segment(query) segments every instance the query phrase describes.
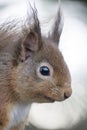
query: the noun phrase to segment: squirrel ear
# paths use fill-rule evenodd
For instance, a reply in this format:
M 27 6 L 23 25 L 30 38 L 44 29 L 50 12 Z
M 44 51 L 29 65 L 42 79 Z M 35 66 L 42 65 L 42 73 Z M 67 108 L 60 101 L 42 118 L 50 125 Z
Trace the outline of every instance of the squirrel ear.
M 40 34 L 39 34 L 35 32 L 33 31 L 35 30 L 32 31 L 28 34 L 23 42 L 23 45 L 26 52 L 26 50 L 29 51 L 33 51 L 31 52 L 35 51 L 38 51 L 39 50 L 41 45 L 40 38 Z
M 63 16 L 60 6 L 60 2 L 59 4 L 59 8 L 57 12 L 57 13 L 53 26 L 52 33 L 51 31 L 48 36 L 55 44 L 56 42 L 57 47 L 58 46 L 60 38 L 62 32 L 63 26 Z
M 19 55 L 20 53 L 19 58 L 19 60 L 23 61 L 22 62 L 26 60 L 26 59 L 32 55 L 32 53 L 38 51 L 40 49 L 41 45 L 40 37 L 39 37 L 38 33 L 34 32 L 30 32 L 26 37 L 23 42 L 24 43 L 21 43 L 20 51 Z
M 23 61 L 32 55 L 32 53 L 36 52 L 36 51 L 40 50 L 42 44 L 41 40 L 42 42 L 41 37 L 41 33 L 40 24 L 37 16 L 37 12 L 36 7 L 34 10 L 32 7 L 32 17 L 31 17 L 28 15 L 26 22 L 23 27 L 24 27 L 23 30 L 23 36 L 22 41 L 18 48 L 20 48 L 19 51 L 20 51 L 19 54 L 19 58 L 22 62 Z
M 41 43 L 41 33 L 40 24 L 38 19 L 37 12 L 36 8 L 33 9 L 31 6 L 32 12 L 32 20 L 28 14 L 28 17 L 26 23 L 29 25 L 26 25 L 30 27 L 29 28 L 27 27 L 24 28 L 24 35 L 25 33 L 23 43 L 25 49 L 32 51 L 36 51 L 40 49 Z

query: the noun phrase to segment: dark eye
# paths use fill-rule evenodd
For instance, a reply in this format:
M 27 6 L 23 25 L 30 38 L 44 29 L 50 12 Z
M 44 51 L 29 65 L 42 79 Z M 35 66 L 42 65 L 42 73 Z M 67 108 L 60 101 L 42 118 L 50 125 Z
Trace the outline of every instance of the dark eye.
M 50 71 L 48 67 L 46 66 L 41 66 L 40 69 L 40 73 L 44 76 L 49 76 L 50 75 Z

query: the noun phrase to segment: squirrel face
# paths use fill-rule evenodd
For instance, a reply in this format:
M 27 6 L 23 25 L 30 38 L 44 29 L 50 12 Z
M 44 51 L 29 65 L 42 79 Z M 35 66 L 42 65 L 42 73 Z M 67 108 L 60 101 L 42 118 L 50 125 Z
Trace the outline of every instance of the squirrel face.
M 21 99 L 26 101 L 35 102 L 49 102 L 58 101 L 62 101 L 66 99 L 71 96 L 72 91 L 71 86 L 71 79 L 69 71 L 67 66 L 60 51 L 57 48 L 51 40 L 43 38 L 42 44 L 40 49 L 38 51 L 30 52 L 30 57 L 28 57 L 25 61 L 21 62 L 15 67 L 14 68 L 12 72 L 12 85 L 15 89 L 18 94 L 19 94 Z
M 20 100 L 24 102 L 45 102 L 62 101 L 66 99 L 71 96 L 72 91 L 71 86 L 71 77 L 68 68 L 60 51 L 58 47 L 60 37 L 62 30 L 62 21 L 61 10 L 58 11 L 57 16 L 55 20 L 54 25 L 52 30 L 47 37 L 42 36 L 41 31 L 40 24 L 38 19 L 36 10 L 32 8 L 33 16 L 33 22 L 32 26 L 28 27 L 28 25 L 24 25 L 22 29 L 22 31 L 20 35 L 20 38 L 17 37 L 13 44 L 8 44 L 7 51 L 11 57 L 10 61 L 12 62 L 12 63 L 9 70 L 10 70 L 9 75 L 9 83 L 12 91 L 14 92 L 16 100 Z M 14 37 L 15 33 L 12 36 Z M 11 39 L 12 41 L 12 38 L 10 35 Z M 28 23 L 29 25 L 29 20 Z

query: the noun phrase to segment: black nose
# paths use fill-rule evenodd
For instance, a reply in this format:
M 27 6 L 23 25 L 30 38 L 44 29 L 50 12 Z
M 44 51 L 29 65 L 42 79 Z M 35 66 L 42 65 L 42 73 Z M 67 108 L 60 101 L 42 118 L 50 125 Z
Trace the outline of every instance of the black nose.
M 64 94 L 64 99 L 66 99 L 70 97 L 72 93 L 72 91 L 66 91 Z

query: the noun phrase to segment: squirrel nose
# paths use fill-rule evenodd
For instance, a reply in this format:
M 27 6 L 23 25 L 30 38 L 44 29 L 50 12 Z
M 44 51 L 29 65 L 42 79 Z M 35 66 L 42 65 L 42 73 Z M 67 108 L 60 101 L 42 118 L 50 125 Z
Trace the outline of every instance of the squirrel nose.
M 64 93 L 64 99 L 66 99 L 70 97 L 72 93 L 72 90 L 71 89 L 65 92 Z

